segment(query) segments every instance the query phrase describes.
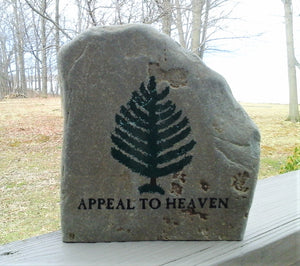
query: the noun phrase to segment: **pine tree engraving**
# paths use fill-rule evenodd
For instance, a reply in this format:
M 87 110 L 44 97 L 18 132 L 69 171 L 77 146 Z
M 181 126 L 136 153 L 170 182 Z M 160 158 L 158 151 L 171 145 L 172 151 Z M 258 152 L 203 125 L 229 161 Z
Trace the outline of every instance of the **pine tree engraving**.
M 169 93 L 169 87 L 167 87 L 159 93 L 157 92 L 155 79 L 152 75 L 146 88 L 143 82 L 138 91 L 134 91 L 131 98 L 126 106 L 121 105 L 120 114 L 116 114 L 115 118 L 116 126 L 115 130 L 111 135 L 111 139 L 114 145 L 111 149 L 111 154 L 113 158 L 133 171 L 141 175 L 150 179 L 150 183 L 138 187 L 140 194 L 147 192 L 164 194 L 166 192 L 157 183 L 157 178 L 178 172 L 191 162 L 193 156 L 187 154 L 193 148 L 196 143 L 193 139 L 182 145 L 176 145 L 180 142 L 184 142 L 191 131 L 187 117 L 180 119 L 182 115 L 182 111 L 176 111 L 176 105 L 169 100 L 165 100 Z

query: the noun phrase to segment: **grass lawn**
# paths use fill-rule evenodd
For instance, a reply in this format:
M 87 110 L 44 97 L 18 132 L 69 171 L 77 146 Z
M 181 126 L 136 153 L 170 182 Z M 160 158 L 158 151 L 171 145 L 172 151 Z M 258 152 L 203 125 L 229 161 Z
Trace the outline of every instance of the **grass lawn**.
M 285 121 L 288 115 L 288 105 L 276 104 L 241 104 L 259 128 L 261 135 L 261 156 L 259 176 L 260 179 L 276 175 L 278 176 L 281 165 L 285 163 L 288 156 L 292 155 L 295 148 L 300 146 L 300 123 L 293 123 L 289 121 Z
M 61 115 L 60 98 L 32 98 L 30 99 L 11 99 L 0 101 L 0 224 L 0 244 L 6 243 L 57 230 L 60 226 L 59 221 L 59 185 L 63 119 Z M 296 146 L 300 146 L 300 123 L 294 124 L 285 120 L 288 113 L 288 106 L 276 104 L 242 104 L 248 113 L 260 129 L 262 137 L 261 146 L 261 161 L 259 178 L 265 178 L 278 174 L 281 165 L 292 152 Z

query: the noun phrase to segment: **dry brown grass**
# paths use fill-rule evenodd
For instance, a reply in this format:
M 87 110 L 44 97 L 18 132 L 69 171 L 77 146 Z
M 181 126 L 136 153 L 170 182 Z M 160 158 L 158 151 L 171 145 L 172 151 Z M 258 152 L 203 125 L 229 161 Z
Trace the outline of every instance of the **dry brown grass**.
M 300 123 L 293 123 L 289 121 L 285 121 L 288 115 L 288 105 L 278 104 L 242 104 L 243 106 L 250 116 L 260 129 L 261 137 L 261 157 L 259 177 L 260 179 L 279 174 L 280 166 L 285 163 L 288 156 L 292 154 L 295 148 L 300 146 Z
M 60 108 L 60 100 L 56 98 L 43 99 L 37 98 L 30 99 L 11 99 L 0 102 L 0 209 L 1 213 L 0 218 L 0 244 L 25 238 L 59 229 L 59 187 L 60 163 L 62 136 L 62 120 Z
M 26 238 L 59 229 L 59 185 L 62 136 L 62 126 L 63 120 L 61 116 L 60 98 L 33 98 L 31 99 L 11 99 L 0 101 L 0 221 L 0 244 Z M 260 178 L 266 177 L 278 174 L 280 166 L 293 151 L 295 146 L 300 146 L 300 125 L 285 121 L 288 109 L 287 105 L 259 104 L 242 104 L 260 129 L 262 136 Z

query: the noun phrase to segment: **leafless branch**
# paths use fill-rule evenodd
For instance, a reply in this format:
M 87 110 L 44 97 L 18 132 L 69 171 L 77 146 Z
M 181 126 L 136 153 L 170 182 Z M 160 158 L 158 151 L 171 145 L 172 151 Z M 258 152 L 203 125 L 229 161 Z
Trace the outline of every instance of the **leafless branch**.
M 60 28 L 55 21 L 50 18 L 50 17 L 43 14 L 38 10 L 27 0 L 25 0 L 25 1 L 30 8 L 39 15 L 50 22 L 62 32 L 68 39 L 73 39 L 63 30 L 65 29 Z
M 97 26 L 97 22 L 95 16 L 95 10 L 96 10 L 94 6 L 92 9 L 92 0 L 88 0 L 86 1 L 87 5 L 87 11 L 92 21 L 92 25 L 95 26 Z

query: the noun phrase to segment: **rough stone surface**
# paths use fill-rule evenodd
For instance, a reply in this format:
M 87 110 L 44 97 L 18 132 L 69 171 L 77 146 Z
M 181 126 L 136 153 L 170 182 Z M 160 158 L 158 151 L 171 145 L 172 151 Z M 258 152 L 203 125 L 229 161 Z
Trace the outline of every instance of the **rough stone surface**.
M 243 109 L 235 100 L 227 83 L 220 75 L 210 69 L 196 56 L 182 48 L 168 37 L 147 26 L 141 25 L 119 26 L 94 28 L 82 34 L 61 49 L 59 60 L 60 72 L 64 94 L 64 110 L 65 114 L 62 168 L 61 205 L 63 241 L 68 242 L 130 241 L 139 240 L 242 240 L 257 178 L 259 162 L 259 131 Z

